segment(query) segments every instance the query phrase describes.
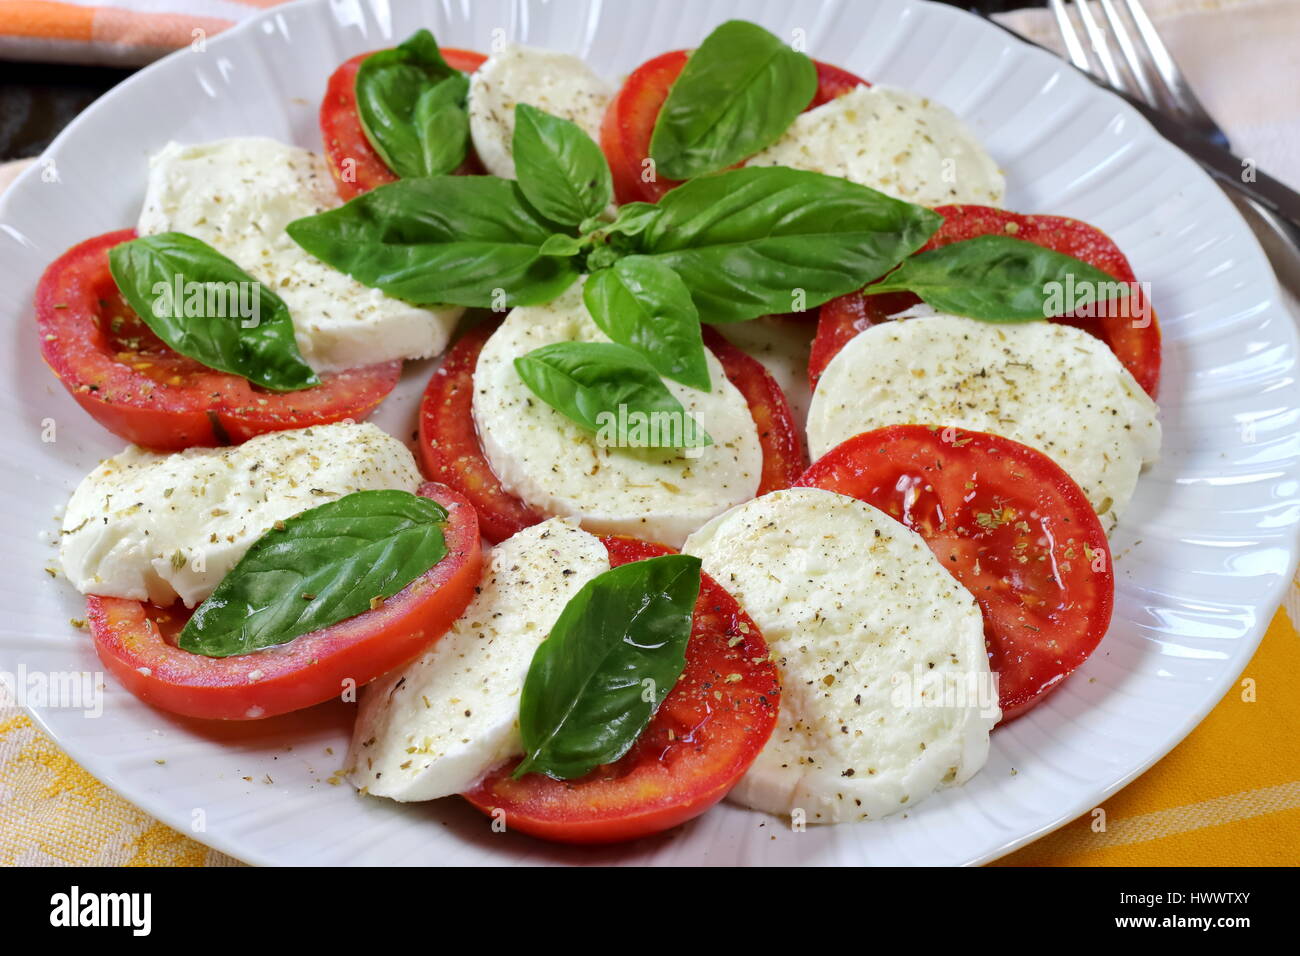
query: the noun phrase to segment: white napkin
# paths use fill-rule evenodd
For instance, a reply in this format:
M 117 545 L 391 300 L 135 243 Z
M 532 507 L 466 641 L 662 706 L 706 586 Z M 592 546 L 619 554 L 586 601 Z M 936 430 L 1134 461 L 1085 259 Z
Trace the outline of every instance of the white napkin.
M 1230 138 L 1234 152 L 1293 188 L 1300 189 L 1300 0 L 1142 0 L 1170 52 L 1205 107 Z M 1063 50 L 1053 13 L 1046 9 L 1025 9 L 997 15 L 1000 22 L 1030 39 L 1059 52 Z

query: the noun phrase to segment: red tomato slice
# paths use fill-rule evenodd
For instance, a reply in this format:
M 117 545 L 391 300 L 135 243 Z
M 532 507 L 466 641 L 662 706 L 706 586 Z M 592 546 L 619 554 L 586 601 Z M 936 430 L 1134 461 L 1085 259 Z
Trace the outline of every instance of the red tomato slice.
M 496 327 L 496 323 L 484 323 L 462 334 L 433 375 L 422 398 L 419 426 L 420 455 L 426 475 L 455 489 L 475 505 L 485 537 L 494 544 L 548 517 L 505 490 L 491 468 L 482 449 L 472 415 L 473 375 L 481 349 Z M 759 494 L 789 486 L 805 467 L 806 458 L 795 422 L 782 390 L 761 364 L 730 344 L 712 329 L 705 329 L 706 343 L 722 364 L 725 374 L 746 400 L 757 427 L 764 459 Z
M 747 770 L 774 730 L 779 705 L 780 679 L 759 630 L 735 600 L 707 574 L 703 576 L 682 676 L 631 749 L 617 761 L 576 780 L 558 781 L 536 773 L 512 781 L 516 759 L 497 769 L 464 797 L 485 813 L 504 810 L 506 827 L 548 840 L 581 845 L 627 841 L 668 829 L 699 815 L 721 799 Z M 627 538 L 604 538 L 612 566 L 674 552 L 670 549 Z
M 358 687 L 414 658 L 445 632 L 470 602 L 480 578 L 482 560 L 479 530 L 473 508 L 457 493 L 438 484 L 426 483 L 417 492 L 442 504 L 450 513 L 445 528 L 448 556 L 378 608 L 275 647 L 244 655 L 213 659 L 177 648 L 176 639 L 191 613 L 180 602 L 168 609 L 125 599 L 91 596 L 86 600 L 90 628 L 100 660 L 128 690 L 147 703 L 181 715 L 209 719 L 245 720 L 276 716 L 339 697 L 350 679 Z
M 680 182 L 661 178 L 646 179 L 643 173 L 648 174 L 645 164 L 655 123 L 672 86 L 689 58 L 689 51 L 680 50 L 663 54 L 643 64 L 630 74 L 622 87 L 609 104 L 601 128 L 601 145 L 611 169 L 616 197 L 619 203 L 638 201 L 655 202 Z M 869 85 L 865 81 L 842 69 L 815 61 L 818 77 L 818 89 L 807 109 L 812 109 L 848 92 L 859 85 Z
M 896 425 L 855 436 L 828 452 L 799 479 L 797 485 L 821 488 L 860 499 L 885 512 L 924 537 L 939 561 L 973 594 L 983 613 L 991 667 L 998 676 L 1003 722 L 1022 715 L 1038 703 L 1093 652 L 1108 628 L 1113 606 L 1114 580 L 1106 534 L 1080 489 L 1061 468 L 1040 452 L 997 435 L 924 425 Z
M 472 415 L 473 375 L 480 352 L 498 323 L 485 322 L 466 330 L 446 354 L 428 383 L 422 399 L 419 420 L 419 452 L 426 476 L 455 489 L 472 503 L 478 515 L 481 532 L 492 543 L 503 541 L 519 531 L 545 520 L 546 516 L 506 491 L 492 470 L 482 449 Z
M 759 439 L 763 452 L 763 468 L 757 495 L 790 487 L 808 465 L 808 458 L 784 392 L 760 362 L 729 342 L 716 330 L 706 326 L 703 330 L 705 344 L 718 359 L 728 379 L 744 397 L 757 427 Z
M 364 418 L 391 392 L 401 375 L 400 360 L 326 375 L 319 387 L 284 393 L 265 391 L 240 377 L 210 369 L 170 349 L 144 323 L 121 296 L 110 273 L 107 252 L 113 247 L 136 237 L 134 230 L 122 230 L 90 239 L 70 249 L 47 269 L 36 289 L 35 304 L 42 357 L 72 396 L 96 421 L 123 439 L 158 450 L 180 450 L 191 446 L 237 444 L 262 433 Z
M 361 62 L 371 54 L 363 53 L 346 61 L 336 69 L 329 79 L 325 96 L 320 107 L 319 120 L 327 161 L 340 197 L 347 200 L 381 185 L 394 182 L 397 178 L 369 142 L 357 112 L 355 90 L 355 77 Z M 472 74 L 487 58 L 474 52 L 450 48 L 441 51 L 447 63 L 455 69 Z M 483 172 L 472 153 L 457 173 Z
M 1126 257 L 1106 234 L 1086 223 L 1065 217 L 1021 214 L 991 207 L 972 205 L 953 205 L 936 208 L 945 221 L 920 252 L 983 235 L 1010 235 L 1082 260 L 1123 282 L 1136 284 L 1136 277 Z M 1155 311 L 1148 307 L 1139 286 L 1121 315 L 1090 318 L 1069 316 L 1050 320 L 1074 326 L 1103 340 L 1152 398 L 1157 394 L 1161 364 L 1161 335 Z M 808 373 L 813 388 L 829 361 L 859 331 L 921 301 L 907 292 L 874 297 L 852 293 L 822 305 Z

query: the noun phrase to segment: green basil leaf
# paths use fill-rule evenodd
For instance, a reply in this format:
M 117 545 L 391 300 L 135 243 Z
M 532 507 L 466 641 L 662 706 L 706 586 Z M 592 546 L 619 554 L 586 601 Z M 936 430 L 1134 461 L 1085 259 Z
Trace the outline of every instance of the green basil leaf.
M 615 447 L 655 447 L 684 448 L 710 445 L 713 441 L 662 382 L 657 372 L 639 352 L 618 343 L 588 342 L 560 342 L 540 347 L 513 361 L 519 376 L 537 397 L 575 423 L 608 439 Z
M 362 61 L 355 79 L 357 112 L 368 140 L 390 169 L 403 178 L 444 174 L 456 168 L 465 158 L 469 136 L 466 106 L 468 79 L 445 62 L 431 32 L 421 29 L 396 48 L 375 52 Z
M 548 636 L 535 652 L 520 697 L 520 729 L 526 756 L 513 773 L 516 778 L 536 771 L 558 779 L 574 779 L 622 757 L 636 741 L 681 675 L 701 581 L 701 560 L 687 555 L 665 555 L 618 566 L 592 579 L 568 602 Z
M 539 248 L 540 255 L 547 256 L 566 257 L 576 255 L 584 249 L 583 242 L 578 238 L 566 234 L 558 233 L 548 237 Z
M 212 595 L 197 608 L 177 639 L 180 648 L 212 658 L 244 654 L 281 644 L 371 610 L 372 600 L 392 597 L 443 559 L 447 553 L 443 531 L 447 513 L 437 502 L 398 489 L 356 492 L 291 517 L 264 534 L 217 586 Z
M 512 149 L 519 186 L 529 201 L 544 215 L 560 223 L 576 225 L 602 212 L 613 198 L 612 178 L 601 148 L 576 124 L 526 104 L 521 103 L 516 106 Z
M 656 204 L 641 202 L 630 202 L 619 207 L 615 220 L 611 223 L 595 225 L 591 231 L 598 230 L 610 234 L 618 234 L 631 237 L 642 234 L 661 213 L 660 207 Z
M 1080 260 L 1024 240 L 1008 236 L 987 235 L 956 242 L 907 258 L 895 271 L 862 290 L 865 295 L 909 290 L 940 311 L 993 322 L 1021 322 L 1068 314 L 1096 303 L 1128 296 L 1129 285 Z
M 938 214 L 837 177 L 779 167 L 756 167 L 734 170 L 686 182 L 660 199 L 660 212 L 637 239 L 642 251 L 669 266 L 686 282 L 703 321 L 713 323 L 740 321 L 764 315 L 812 308 L 878 278 L 924 244 L 943 220 Z
M 110 270 L 120 292 L 149 328 L 172 349 L 208 367 L 242 377 L 259 386 L 276 391 L 300 390 L 320 384 L 319 378 L 301 357 L 288 307 L 273 291 L 248 275 L 238 265 L 202 241 L 180 233 L 168 232 L 138 238 L 114 247 L 109 254 Z
M 813 61 L 754 23 L 732 20 L 717 27 L 691 55 L 659 112 L 650 143 L 650 153 L 662 177 L 683 180 L 726 168 L 754 154 L 777 140 L 814 98 L 818 81 Z
M 568 259 L 542 254 L 541 246 L 561 228 L 531 207 L 514 182 L 488 176 L 440 176 L 398 181 L 364 193 L 339 208 L 290 222 L 286 232 L 309 253 L 367 285 L 409 302 L 422 305 L 450 304 L 471 307 L 495 308 L 544 303 L 561 294 L 577 277 L 577 267 Z
M 438 175 L 451 172 L 463 163 L 468 152 L 470 134 L 468 114 L 465 107 L 469 81 L 462 73 L 441 81 L 425 90 L 416 102 L 413 120 L 422 156 L 422 171 L 411 175 Z
M 630 256 L 618 260 L 611 268 L 600 270 L 589 277 L 583 289 L 585 303 L 597 326 L 615 342 L 631 347 L 642 353 L 657 372 L 693 388 L 708 391 L 711 387 L 699 316 L 686 285 L 671 268 L 648 256 Z

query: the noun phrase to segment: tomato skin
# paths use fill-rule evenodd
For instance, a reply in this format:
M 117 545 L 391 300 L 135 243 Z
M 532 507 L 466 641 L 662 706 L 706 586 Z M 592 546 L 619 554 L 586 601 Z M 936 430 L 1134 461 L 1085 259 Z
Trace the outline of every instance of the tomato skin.
M 998 208 L 972 205 L 950 205 L 936 208 L 945 221 L 918 254 L 955 242 L 986 235 L 1010 235 L 1080 259 L 1124 283 L 1136 283 L 1136 277 L 1126 257 L 1106 234 L 1083 221 L 1057 216 L 1019 214 Z M 1157 316 L 1145 301 L 1139 286 L 1126 312 L 1141 315 L 1146 310 L 1147 323 L 1138 325 L 1127 315 L 1055 318 L 1050 321 L 1077 327 L 1104 341 L 1152 398 L 1157 396 L 1161 365 L 1161 335 Z M 813 387 L 832 358 L 857 332 L 921 301 L 909 292 L 872 296 L 851 293 L 822 305 L 809 366 L 809 381 Z
M 492 470 L 483 451 L 472 416 L 473 374 L 482 348 L 497 326 L 487 321 L 465 332 L 450 350 L 430 380 L 422 399 L 419 420 L 419 451 L 426 476 L 454 488 L 475 505 L 485 537 L 494 544 L 524 529 L 549 517 L 506 491 Z M 759 494 L 789 486 L 806 467 L 807 459 L 799 433 L 783 391 L 760 363 L 726 341 L 717 331 L 705 328 L 705 343 L 718 359 L 730 381 L 745 398 L 758 430 L 764 459 Z
M 70 394 L 96 421 L 123 439 L 158 450 L 180 450 L 188 447 L 237 444 L 262 433 L 364 418 L 390 393 L 400 377 L 400 360 L 322 376 L 322 385 L 296 392 L 276 393 L 254 388 L 245 379 L 208 368 L 170 349 L 146 326 L 122 298 L 109 271 L 108 250 L 137 236 L 129 229 L 97 236 L 71 248 L 47 268 L 37 287 L 35 305 L 42 357 Z
M 190 614 L 180 603 L 166 610 L 128 599 L 88 596 L 87 611 L 90 630 L 101 662 L 128 690 L 147 703 L 176 714 L 207 719 L 244 720 L 276 716 L 339 697 L 348 679 L 360 686 L 418 656 L 458 618 L 472 598 L 483 567 L 476 513 L 464 498 L 444 486 L 426 482 L 417 493 L 439 502 L 449 511 L 445 532 L 448 554 L 441 562 L 378 608 L 275 647 L 244 655 L 214 659 L 182 650 L 173 643 Z
M 637 201 L 654 203 L 681 182 L 662 178 L 644 181 L 643 174 L 655 123 L 673 84 L 684 68 L 690 51 L 679 50 L 666 53 L 647 61 L 630 74 L 607 108 L 602 124 L 600 142 L 612 172 L 616 199 L 620 204 Z M 818 77 L 818 88 L 806 111 L 820 106 L 860 85 L 869 85 L 864 80 L 840 68 L 814 61 Z
M 355 89 L 356 74 L 362 61 L 369 56 L 369 52 L 355 56 L 341 64 L 329 78 L 319 114 L 319 121 L 326 158 L 338 193 L 345 201 L 379 186 L 396 181 L 397 177 L 370 144 L 357 112 Z M 442 50 L 443 58 L 455 69 L 469 73 L 474 71 L 486 60 L 485 56 L 474 52 L 451 48 Z M 472 154 L 456 172 L 465 173 L 482 171 Z M 353 164 L 349 177 L 346 164 L 350 160 Z
M 1090 655 L 1107 632 L 1113 608 L 1114 580 L 1108 541 L 1098 518 L 1075 482 L 1045 454 L 998 435 L 924 425 L 894 425 L 857 435 L 828 452 L 799 479 L 797 486 L 820 488 L 864 500 L 922 536 L 945 568 L 972 593 L 982 610 L 991 669 L 998 674 L 1003 723 L 1030 711 Z
M 808 465 L 808 457 L 784 392 L 760 362 L 729 342 L 713 328 L 705 326 L 703 332 L 705 345 L 718 359 L 729 380 L 745 398 L 756 425 L 763 454 L 762 474 L 756 496 L 790 487 Z
M 818 81 L 817 89 L 813 99 L 805 111 L 816 108 L 850 92 L 858 86 L 871 86 L 867 81 L 842 68 L 814 60 Z
M 655 178 L 649 181 L 642 180 L 643 162 L 649 155 L 649 145 L 655 122 L 673 83 L 684 67 L 689 55 L 688 51 L 681 50 L 665 53 L 646 62 L 632 73 L 610 103 L 602 123 L 600 141 L 612 173 L 616 200 L 621 204 L 637 201 L 654 203 L 680 182 L 672 180 Z
M 546 516 L 505 490 L 488 462 L 480 444 L 472 414 L 473 375 L 480 352 L 496 327 L 495 323 L 485 322 L 467 330 L 449 350 L 429 381 L 422 399 L 419 417 L 419 453 L 426 477 L 454 488 L 472 503 L 478 514 L 481 532 L 491 543 L 499 543 L 521 530 L 544 521 Z
M 730 595 L 704 573 L 683 674 L 632 748 L 622 758 L 577 780 L 559 781 L 534 773 L 515 781 L 509 777 L 519 760 L 512 760 L 492 772 L 464 798 L 486 814 L 503 809 L 507 827 L 542 839 L 571 844 L 605 844 L 631 840 L 666 830 L 694 818 L 722 799 L 748 769 L 769 738 L 776 724 L 780 691 L 779 675 L 759 630 Z M 670 553 L 671 549 L 628 538 L 608 537 L 604 539 L 612 566 Z

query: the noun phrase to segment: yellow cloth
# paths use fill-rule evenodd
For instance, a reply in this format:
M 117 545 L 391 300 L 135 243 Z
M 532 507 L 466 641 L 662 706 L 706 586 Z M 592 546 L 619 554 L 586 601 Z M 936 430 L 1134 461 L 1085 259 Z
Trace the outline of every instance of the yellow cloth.
M 1295 681 L 1300 671 L 1300 637 L 1292 621 L 1300 620 L 1300 589 L 1294 585 L 1286 611 L 1279 609 L 1258 651 L 1242 675 L 1255 695 L 1249 702 L 1241 680 L 1190 736 L 1143 776 L 1098 808 L 1049 836 L 1001 860 L 997 865 L 1179 865 L 1300 864 L 1300 698 Z M 237 862 L 206 848 L 147 816 L 96 782 L 16 710 L 0 707 L 0 865 L 32 864 L 171 865 L 230 865 Z M 1254 89 L 1259 85 L 1236 83 L 1237 71 L 1216 39 L 1247 21 L 1271 25 L 1237 50 L 1258 65 L 1273 63 L 1278 76 L 1293 76 L 1300 4 L 1289 0 L 1147 0 L 1169 44 L 1212 108 L 1233 102 L 1224 91 Z M 1269 97 L 1251 96 L 1254 104 L 1273 104 L 1274 110 L 1238 129 L 1230 120 L 1244 114 L 1235 108 L 1219 110 L 1232 136 L 1254 146 L 1262 167 L 1298 181 L 1293 150 L 1281 147 L 1300 135 L 1296 84 L 1271 84 Z M 1052 27 L 1044 10 L 1011 14 L 1012 25 L 1040 39 L 1051 39 Z M 0 190 L 11 171 L 0 167 Z

